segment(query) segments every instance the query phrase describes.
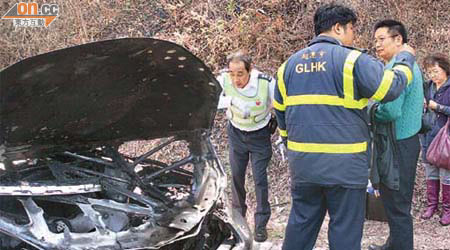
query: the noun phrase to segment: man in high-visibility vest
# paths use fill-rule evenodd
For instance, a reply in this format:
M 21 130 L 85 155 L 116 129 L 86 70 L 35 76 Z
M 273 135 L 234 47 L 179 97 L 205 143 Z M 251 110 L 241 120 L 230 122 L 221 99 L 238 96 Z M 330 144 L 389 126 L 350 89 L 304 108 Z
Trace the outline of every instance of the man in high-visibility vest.
M 330 216 L 328 235 L 330 249 L 360 250 L 365 210 L 366 187 L 368 180 L 368 148 L 369 134 L 367 110 L 368 99 L 386 102 L 396 99 L 412 79 L 412 66 L 415 60 L 414 51 L 410 46 L 404 45 L 401 52 L 396 55 L 392 69 L 385 70 L 383 64 L 367 54 L 352 47 L 354 35 L 354 25 L 358 17 L 350 8 L 335 4 L 327 4 L 318 8 L 314 16 L 315 38 L 303 49 L 292 55 L 278 70 L 274 98 L 274 106 L 280 131 L 287 143 L 291 182 L 292 206 L 283 245 L 283 250 L 313 249 L 317 236 L 326 213 Z
M 246 203 L 245 178 L 247 166 L 250 158 L 252 168 L 257 204 L 254 216 L 255 221 L 254 240 L 261 243 L 267 239 L 266 226 L 271 214 L 270 205 L 268 199 L 268 191 L 267 168 L 272 155 L 270 123 L 275 79 L 253 68 L 251 58 L 241 50 L 228 56 L 228 68 L 218 78 L 223 90 L 219 103 L 219 108 L 227 108 L 228 126 L 229 154 L 232 176 L 232 206 L 245 218 L 247 207 Z

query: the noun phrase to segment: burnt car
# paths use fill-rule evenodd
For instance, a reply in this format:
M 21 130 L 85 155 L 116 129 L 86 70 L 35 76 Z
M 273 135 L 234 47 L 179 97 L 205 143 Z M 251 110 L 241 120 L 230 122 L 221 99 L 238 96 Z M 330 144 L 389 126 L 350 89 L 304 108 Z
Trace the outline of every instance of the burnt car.
M 252 242 L 249 229 L 244 219 L 228 207 L 225 195 L 226 176 L 209 137 L 213 123 L 220 90 L 220 86 L 206 65 L 183 47 L 167 41 L 149 38 L 128 38 L 91 43 L 55 51 L 25 59 L 2 70 L 0 76 L 0 157 L 2 168 L 0 175 L 0 249 L 169 249 L 173 250 L 252 249 Z M 158 143 L 137 155 L 124 154 L 119 147 L 129 141 L 156 139 Z M 176 143 L 186 145 L 184 152 L 164 151 L 168 159 L 178 154 L 177 160 L 165 161 L 155 155 Z

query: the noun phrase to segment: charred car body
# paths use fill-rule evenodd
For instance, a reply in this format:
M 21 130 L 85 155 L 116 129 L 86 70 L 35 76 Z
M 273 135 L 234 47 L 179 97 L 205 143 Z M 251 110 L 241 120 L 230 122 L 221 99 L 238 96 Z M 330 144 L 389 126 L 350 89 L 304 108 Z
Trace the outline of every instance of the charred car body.
M 252 249 L 248 225 L 238 214 L 234 214 L 225 204 L 224 192 L 226 177 L 209 138 L 210 129 L 213 123 L 220 87 L 207 67 L 187 50 L 173 43 L 149 38 L 133 39 L 129 38 L 92 43 L 56 51 L 26 59 L 2 70 L 0 77 L 0 159 L 3 165 L 0 176 L 0 249 L 194 249 Z M 157 139 L 161 138 L 158 145 L 139 155 L 131 156 L 121 153 L 119 146 L 128 141 Z M 188 152 L 177 161 L 168 163 L 151 157 L 172 143 L 186 143 Z

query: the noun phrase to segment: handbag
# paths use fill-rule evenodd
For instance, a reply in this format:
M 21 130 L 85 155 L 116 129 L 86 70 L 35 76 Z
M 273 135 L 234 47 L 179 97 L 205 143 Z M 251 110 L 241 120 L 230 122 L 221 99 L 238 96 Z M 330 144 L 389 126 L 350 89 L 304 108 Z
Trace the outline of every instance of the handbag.
M 440 129 L 428 148 L 426 155 L 427 161 L 433 165 L 437 167 L 446 169 L 450 170 L 450 140 L 449 133 L 450 119 L 448 119 L 445 125 Z
M 366 192 L 366 211 L 365 218 L 368 220 L 387 222 L 388 220 L 386 215 L 384 206 L 382 202 L 381 197 L 377 197 L 373 194 L 368 192 Z

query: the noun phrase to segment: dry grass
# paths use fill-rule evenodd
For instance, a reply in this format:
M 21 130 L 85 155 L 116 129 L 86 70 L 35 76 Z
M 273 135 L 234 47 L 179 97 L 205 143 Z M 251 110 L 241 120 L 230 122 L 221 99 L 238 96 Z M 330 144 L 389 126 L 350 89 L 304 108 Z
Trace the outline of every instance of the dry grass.
M 201 1 L 185 0 L 162 0 L 158 1 L 132 0 L 83 1 L 79 0 L 54 0 L 60 7 L 60 15 L 48 29 L 38 28 L 14 28 L 10 20 L 1 20 L 0 25 L 1 36 L 0 41 L 0 69 L 27 57 L 57 49 L 89 42 L 120 37 L 145 37 L 152 36 L 173 41 L 183 45 L 203 60 L 214 72 L 224 66 L 225 55 L 231 51 L 241 48 L 247 49 L 252 55 L 257 65 L 263 70 L 274 73 L 279 65 L 292 53 L 305 46 L 313 36 L 312 16 L 315 10 L 323 1 L 293 0 L 205 0 Z M 419 59 L 429 52 L 440 51 L 450 54 L 446 47 L 450 42 L 450 1 L 420 0 L 410 1 L 380 0 L 376 1 L 358 0 L 342 0 L 338 1 L 351 6 L 358 12 L 359 18 L 356 46 L 373 50 L 372 27 L 377 20 L 388 18 L 394 18 L 404 22 L 408 27 L 410 35 L 410 43 L 417 48 Z M 0 13 L 5 13 L 13 3 L 1 3 Z

